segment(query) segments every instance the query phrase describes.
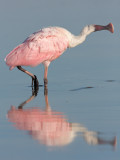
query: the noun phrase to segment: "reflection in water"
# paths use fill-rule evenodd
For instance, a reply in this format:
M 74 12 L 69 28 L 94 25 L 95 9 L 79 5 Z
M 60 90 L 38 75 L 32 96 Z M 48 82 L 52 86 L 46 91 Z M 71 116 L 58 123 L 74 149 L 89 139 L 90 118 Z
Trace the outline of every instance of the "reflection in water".
M 88 144 L 92 145 L 103 144 L 108 144 L 114 146 L 116 145 L 116 137 L 113 138 L 109 140 L 107 140 L 99 138 L 99 134 L 96 132 L 90 131 L 85 127 L 80 124 L 76 123 L 69 123 L 65 116 L 60 112 L 53 111 L 50 106 L 48 101 L 47 88 L 44 93 L 45 93 L 45 101 L 46 105 L 44 110 L 41 109 L 36 107 L 31 108 L 23 109 L 23 106 L 27 103 L 28 103 L 33 99 L 35 98 L 37 92 L 33 92 L 32 96 L 24 102 L 17 107 L 19 108 L 17 108 L 13 106 L 11 108 L 8 112 L 8 117 L 9 121 L 13 123 L 16 128 L 20 130 L 27 130 L 32 137 L 37 140 L 41 143 L 48 146 L 63 146 L 69 144 L 73 141 L 76 136 L 82 136 Z

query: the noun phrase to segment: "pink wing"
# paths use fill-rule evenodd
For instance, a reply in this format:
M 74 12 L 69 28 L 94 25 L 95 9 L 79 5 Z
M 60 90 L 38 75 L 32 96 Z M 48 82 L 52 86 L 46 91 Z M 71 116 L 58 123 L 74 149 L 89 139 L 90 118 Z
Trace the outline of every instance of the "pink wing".
M 6 56 L 5 61 L 6 59 L 6 64 L 12 69 L 16 66 L 36 66 L 45 61 L 51 61 L 57 58 L 67 49 L 68 45 L 68 41 L 67 36 L 58 30 L 54 28 L 47 28 L 33 34 L 29 37 L 21 44 L 14 49 Z

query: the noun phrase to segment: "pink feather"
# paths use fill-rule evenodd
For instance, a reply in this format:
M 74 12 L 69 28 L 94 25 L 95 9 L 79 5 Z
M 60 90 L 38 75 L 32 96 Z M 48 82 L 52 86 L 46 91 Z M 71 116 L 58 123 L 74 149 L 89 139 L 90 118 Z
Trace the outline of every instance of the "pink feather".
M 63 31 L 61 31 L 56 27 L 49 27 L 51 28 L 46 28 L 39 31 L 33 34 L 29 37 L 21 44 L 14 49 L 6 56 L 5 60 L 7 65 L 11 67 L 9 68 L 12 69 L 17 66 L 32 66 L 32 67 L 36 66 L 45 61 L 52 61 L 59 57 L 67 48 L 68 46 L 68 39 L 66 35 Z

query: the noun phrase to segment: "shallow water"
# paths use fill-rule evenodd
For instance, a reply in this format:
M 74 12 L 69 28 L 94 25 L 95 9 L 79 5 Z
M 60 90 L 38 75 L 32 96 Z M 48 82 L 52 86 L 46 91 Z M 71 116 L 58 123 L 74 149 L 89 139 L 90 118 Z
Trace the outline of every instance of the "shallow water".
M 32 92 L 32 88 L 21 84 L 15 87 L 11 85 L 7 87 L 6 92 L 1 99 L 1 131 L 0 135 L 1 143 L 0 142 L 1 156 L 5 159 L 24 159 L 28 158 L 31 159 L 35 158 L 54 159 L 73 159 L 75 155 L 77 158 L 86 159 L 102 159 L 106 158 L 113 159 L 119 159 L 119 154 L 120 145 L 119 141 L 120 137 L 120 128 L 119 130 L 120 115 L 119 117 L 120 111 L 119 106 L 120 102 L 118 93 L 120 89 L 119 82 L 115 81 L 114 82 L 98 81 L 92 83 L 92 87 L 82 87 L 77 89 L 71 86 L 71 91 L 66 87 L 68 86 L 67 82 L 61 85 L 60 89 L 49 84 L 48 95 L 44 95 L 44 90 L 41 86 L 36 97 Z M 84 85 L 81 81 L 81 86 L 85 86 Z
M 43 159 L 66 159 L 73 160 L 74 158 L 84 160 L 102 160 L 106 159 L 113 160 L 118 160 L 120 156 L 120 102 L 120 71 L 119 36 L 119 25 L 118 21 L 120 13 L 120 2 L 116 0 L 114 2 L 106 0 L 97 2 L 94 0 L 90 1 L 86 0 L 82 1 L 53 1 L 44 0 L 44 2 L 40 1 L 23 1 L 18 2 L 14 0 L 9 1 L 4 0 L 0 6 L 0 17 L 2 21 L 1 26 L 1 35 L 0 39 L 1 43 L 0 50 L 0 76 L 1 74 L 0 93 L 0 158 L 5 160 L 10 159 L 10 160 Z M 10 71 L 3 61 L 7 53 L 24 40 L 28 35 L 44 26 L 50 26 L 54 25 L 58 26 L 62 26 L 68 29 L 73 33 L 78 34 L 82 27 L 89 23 L 106 24 L 110 22 L 114 23 L 115 33 L 113 34 L 104 31 L 99 33 L 94 33 L 88 37 L 84 44 L 73 49 L 69 49 L 57 60 L 52 63 L 49 68 L 48 78 L 49 82 L 48 87 L 48 94 L 44 95 L 44 86 L 39 87 L 39 90 L 36 96 L 31 86 L 31 79 L 27 76 L 16 69 Z M 43 66 L 41 65 L 35 68 L 25 67 L 37 76 L 41 85 L 43 85 Z

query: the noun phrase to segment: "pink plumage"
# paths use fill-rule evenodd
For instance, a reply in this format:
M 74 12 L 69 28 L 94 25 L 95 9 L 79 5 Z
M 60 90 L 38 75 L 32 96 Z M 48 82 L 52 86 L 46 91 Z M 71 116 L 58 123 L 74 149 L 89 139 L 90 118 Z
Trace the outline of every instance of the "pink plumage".
M 51 61 L 57 58 L 67 49 L 68 45 L 68 40 L 66 35 L 56 27 L 49 27 L 51 28 L 46 28 L 34 33 L 29 37 L 21 44 L 14 49 L 7 55 L 6 60 L 6 64 L 12 69 L 17 66 L 36 66 L 45 61 Z
M 31 66 L 33 67 L 38 65 L 41 63 L 43 63 L 45 68 L 44 77 L 44 85 L 47 86 L 48 81 L 47 79 L 48 67 L 51 62 L 52 61 L 59 57 L 68 47 L 74 47 L 80 44 L 85 41 L 86 37 L 93 32 L 103 30 L 108 30 L 113 33 L 114 32 L 114 28 L 112 23 L 109 23 L 109 24 L 105 26 L 97 25 L 88 25 L 84 27 L 79 35 L 77 36 L 74 35 L 67 30 L 63 28 L 59 27 L 52 27 L 41 29 L 40 31 L 36 32 L 31 35 L 21 44 L 14 49 L 7 55 L 5 59 L 6 63 L 10 68 L 11 70 L 15 67 L 32 77 L 32 85 L 34 80 L 34 86 L 38 86 L 38 82 L 37 77 L 33 74 L 22 68 L 21 66 Z

